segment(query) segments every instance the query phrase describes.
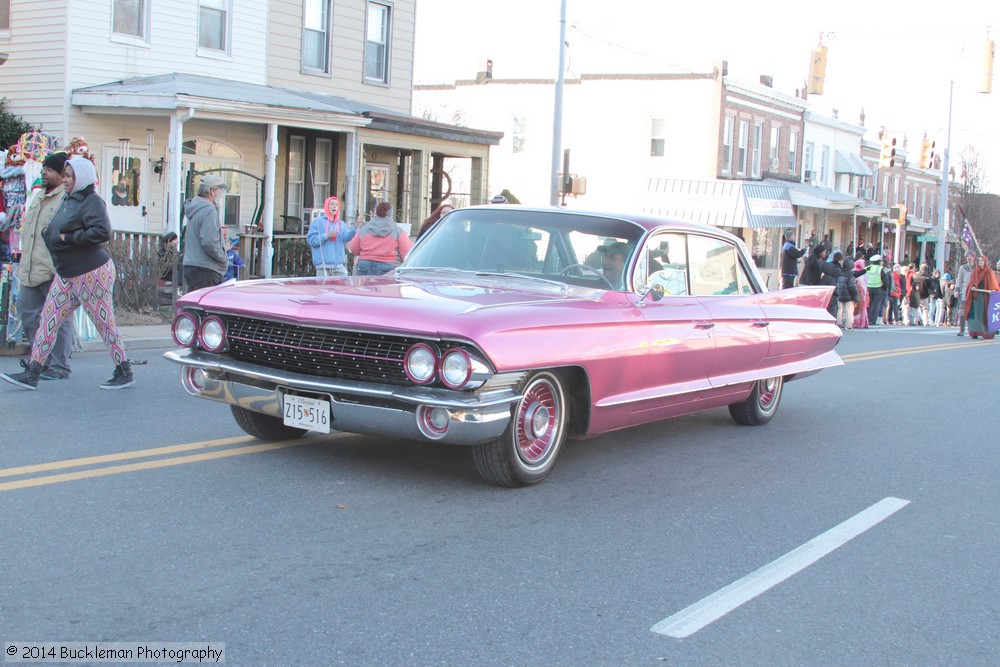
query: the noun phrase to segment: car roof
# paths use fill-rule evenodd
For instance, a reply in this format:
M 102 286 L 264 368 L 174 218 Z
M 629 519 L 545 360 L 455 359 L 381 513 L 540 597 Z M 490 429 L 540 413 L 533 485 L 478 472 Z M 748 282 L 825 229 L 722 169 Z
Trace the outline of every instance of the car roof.
M 567 215 L 575 215 L 610 218 L 630 222 L 642 227 L 648 232 L 665 225 L 678 230 L 703 232 L 720 235 L 733 239 L 739 238 L 718 227 L 679 219 L 643 213 L 627 212 L 617 212 L 581 209 L 570 209 L 552 206 L 543 207 L 506 204 L 502 206 L 508 209 L 530 212 L 543 212 L 547 213 L 556 212 Z M 499 205 L 477 205 L 463 208 L 470 209 L 495 209 Z

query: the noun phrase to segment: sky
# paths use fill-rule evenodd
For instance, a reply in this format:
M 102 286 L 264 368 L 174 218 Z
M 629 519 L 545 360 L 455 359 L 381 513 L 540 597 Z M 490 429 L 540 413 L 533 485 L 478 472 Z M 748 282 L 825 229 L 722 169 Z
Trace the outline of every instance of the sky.
M 868 139 L 875 141 L 880 127 L 885 126 L 891 136 L 908 136 L 911 156 L 919 151 L 919 140 L 925 131 L 942 148 L 947 142 L 950 85 L 953 81 L 950 162 L 955 166 L 967 145 L 977 147 L 988 191 L 1000 193 L 1000 62 L 994 65 L 993 94 L 981 94 L 986 36 L 1000 43 L 1000 0 L 909 0 L 848 0 L 820 5 L 787 0 L 759 3 L 731 0 L 639 0 L 620 4 L 589 0 L 567 0 L 567 78 L 586 73 L 711 72 L 714 61 L 727 60 L 730 78 L 757 84 L 760 75 L 772 75 L 776 91 L 791 95 L 805 84 L 811 51 L 820 41 L 829 48 L 824 94 L 808 96 L 813 111 L 830 115 L 835 108 L 841 120 L 857 124 L 863 108 Z M 561 0 L 417 0 L 414 75 L 415 84 L 438 84 L 473 78 L 487 58 L 493 61 L 493 78 L 555 78 L 558 72 Z M 608 100 L 610 110 L 628 100 Z

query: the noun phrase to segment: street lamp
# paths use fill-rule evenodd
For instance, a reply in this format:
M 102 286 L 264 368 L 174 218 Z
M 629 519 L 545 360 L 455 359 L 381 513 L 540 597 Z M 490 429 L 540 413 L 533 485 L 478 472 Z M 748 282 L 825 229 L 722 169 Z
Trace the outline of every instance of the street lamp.
M 561 0 L 560 36 L 559 53 L 559 69 L 556 82 L 554 108 L 553 141 L 551 169 L 551 181 L 550 202 L 551 206 L 559 206 L 559 192 L 561 188 L 561 180 L 559 176 L 561 153 L 563 91 L 564 85 L 566 26 L 567 0 Z
M 937 241 L 935 251 L 935 266 L 943 274 L 945 270 L 946 222 L 948 207 L 949 185 L 949 168 L 953 99 L 954 82 L 953 79 L 950 83 L 949 96 L 949 109 L 946 139 L 942 161 L 941 184 L 941 191 L 939 196 L 938 211 Z

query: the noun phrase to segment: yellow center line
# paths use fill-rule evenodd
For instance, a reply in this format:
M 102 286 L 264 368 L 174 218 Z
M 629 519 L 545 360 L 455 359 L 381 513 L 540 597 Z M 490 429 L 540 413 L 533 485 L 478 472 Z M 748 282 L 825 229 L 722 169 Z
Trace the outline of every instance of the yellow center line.
M 149 449 L 123 452 L 90 457 L 64 460 L 47 463 L 0 469 L 0 477 L 16 476 L 92 465 L 117 461 L 157 456 L 194 450 L 225 446 L 255 440 L 250 436 L 237 437 L 182 444 Z
M 886 358 L 931 352 L 946 351 L 955 349 L 986 345 L 991 343 L 988 341 L 964 341 L 962 342 L 916 347 L 860 353 L 844 355 L 840 355 L 845 364 L 852 362 Z
M 0 492 L 145 470 L 155 469 L 257 453 L 317 443 L 350 436 L 346 433 L 338 434 L 320 439 L 308 438 L 239 447 L 183 456 L 158 459 L 57 474 L 47 475 L 0 483 Z M 153 456 L 157 453 L 169 453 L 250 441 L 255 439 L 247 436 L 242 437 L 188 444 L 72 460 L 0 470 L 4 475 L 23 474 L 28 471 L 56 470 L 75 467 L 92 463 Z M 18 473 L 9 473 L 15 470 L 22 471 Z

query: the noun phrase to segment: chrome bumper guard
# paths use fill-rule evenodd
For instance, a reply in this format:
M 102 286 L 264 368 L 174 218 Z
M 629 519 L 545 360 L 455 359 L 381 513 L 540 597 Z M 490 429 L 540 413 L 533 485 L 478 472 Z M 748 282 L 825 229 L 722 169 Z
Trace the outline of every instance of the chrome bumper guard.
M 164 352 L 164 358 L 188 368 L 201 370 L 204 374 L 204 385 L 198 391 L 182 382 L 188 393 L 198 397 L 238 406 L 256 412 L 280 418 L 283 414 L 283 394 L 302 392 L 326 396 L 331 401 L 332 429 L 351 433 L 397 437 L 425 441 L 430 440 L 418 429 L 416 413 L 418 407 L 443 408 L 449 413 L 449 428 L 443 436 L 435 441 L 449 444 L 474 445 L 488 442 L 502 435 L 510 420 L 510 406 L 522 397 L 516 386 L 525 374 L 515 373 L 494 376 L 485 389 L 475 392 L 463 392 L 439 388 L 387 386 L 366 382 L 328 379 L 273 369 L 198 350 L 181 348 Z

